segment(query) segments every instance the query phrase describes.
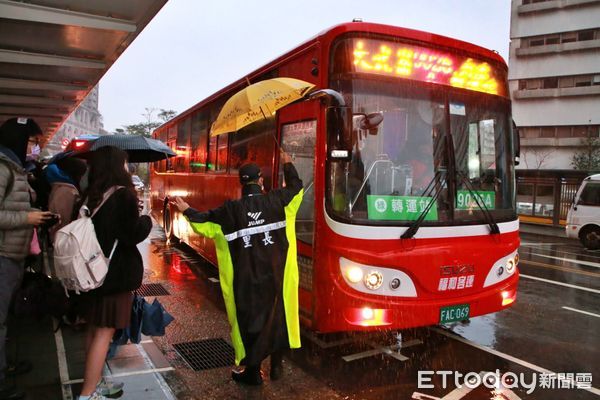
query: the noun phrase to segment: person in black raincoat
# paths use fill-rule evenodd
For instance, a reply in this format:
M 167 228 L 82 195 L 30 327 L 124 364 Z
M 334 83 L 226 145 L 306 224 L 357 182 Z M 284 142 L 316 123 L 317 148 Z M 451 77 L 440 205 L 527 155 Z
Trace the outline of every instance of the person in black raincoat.
M 302 182 L 288 154 L 281 152 L 286 186 L 264 194 L 262 190 L 262 180 L 260 168 L 254 164 L 246 164 L 240 168 L 239 173 L 242 186 L 242 199 L 226 201 L 221 207 L 204 212 L 196 211 L 180 198 L 175 198 L 175 203 L 188 219 L 194 231 L 215 240 L 219 269 L 220 281 L 229 321 L 232 328 L 231 334 L 236 356 L 236 365 L 245 365 L 243 372 L 232 370 L 232 378 L 237 382 L 252 385 L 259 385 L 263 382 L 260 367 L 262 361 L 271 354 L 271 380 L 279 379 L 282 373 L 281 354 L 284 349 L 300 347 L 298 308 L 298 273 L 295 230 L 295 218 L 303 196 Z

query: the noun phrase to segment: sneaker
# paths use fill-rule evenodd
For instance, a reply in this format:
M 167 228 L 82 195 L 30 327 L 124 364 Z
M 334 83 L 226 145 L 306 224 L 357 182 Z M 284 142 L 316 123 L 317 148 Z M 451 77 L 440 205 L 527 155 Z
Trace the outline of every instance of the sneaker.
M 107 398 L 99 393 L 98 391 L 97 391 L 93 393 L 89 400 L 107 400 Z
M 0 384 L 0 400 L 17 400 L 21 399 L 25 396 L 24 392 L 18 390 L 14 385 L 10 384 L 3 380 Z
M 31 362 L 25 360 L 21 360 L 23 361 L 20 361 L 15 364 L 9 364 L 4 371 L 6 375 L 7 376 L 11 377 L 28 373 L 32 370 L 32 366 Z
M 92 395 L 88 396 L 80 396 L 79 395 L 78 400 L 107 400 L 107 398 L 95 391 Z
M 108 381 L 103 377 L 100 381 L 96 388 L 96 392 L 101 395 L 107 397 L 115 395 L 123 391 L 124 383 L 122 382 Z

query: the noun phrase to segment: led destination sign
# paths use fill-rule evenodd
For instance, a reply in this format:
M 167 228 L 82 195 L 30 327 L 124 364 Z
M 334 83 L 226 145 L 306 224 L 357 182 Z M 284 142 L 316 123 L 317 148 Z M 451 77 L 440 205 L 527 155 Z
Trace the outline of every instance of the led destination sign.
M 503 83 L 504 71 L 494 68 L 487 62 L 480 60 L 434 49 L 388 41 L 368 39 L 349 39 L 352 43 L 352 67 L 355 72 L 392 76 L 421 81 L 436 83 L 497 95 L 505 95 L 506 91 Z

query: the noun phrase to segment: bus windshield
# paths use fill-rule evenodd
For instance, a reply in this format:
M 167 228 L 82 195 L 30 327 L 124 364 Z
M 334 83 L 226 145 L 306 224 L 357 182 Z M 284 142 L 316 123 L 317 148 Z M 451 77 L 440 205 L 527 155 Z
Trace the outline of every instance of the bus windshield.
M 487 208 L 497 222 L 516 219 L 513 205 L 514 189 L 509 104 L 505 98 L 451 88 L 444 88 L 413 82 L 388 82 L 377 79 L 356 78 L 335 80 L 332 86 L 350 98 L 353 112 L 352 156 L 349 162 L 330 161 L 327 206 L 329 214 L 336 219 L 352 223 L 379 225 L 409 225 L 421 215 L 437 194 L 437 198 L 426 214 L 422 225 L 450 225 L 486 222 L 481 207 Z M 375 127 L 368 122 L 374 113 L 379 113 L 378 123 Z M 449 154 L 451 148 L 455 154 Z

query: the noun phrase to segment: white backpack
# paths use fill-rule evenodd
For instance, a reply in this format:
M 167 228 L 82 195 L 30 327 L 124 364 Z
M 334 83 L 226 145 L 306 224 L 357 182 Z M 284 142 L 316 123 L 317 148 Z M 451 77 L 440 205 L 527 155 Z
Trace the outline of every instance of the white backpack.
M 77 294 L 101 287 L 107 274 L 110 262 L 119 240 L 115 241 L 108 259 L 104 254 L 98 241 L 93 224 L 92 218 L 113 193 L 123 186 L 114 186 L 104 193 L 102 201 L 91 214 L 86 205 L 82 206 L 79 212 L 79 218 L 66 225 L 56 232 L 54 244 L 54 267 L 56 276 L 61 282 L 65 290 L 74 290 Z

